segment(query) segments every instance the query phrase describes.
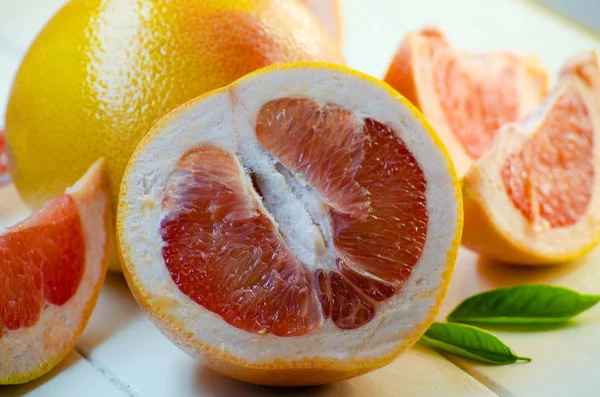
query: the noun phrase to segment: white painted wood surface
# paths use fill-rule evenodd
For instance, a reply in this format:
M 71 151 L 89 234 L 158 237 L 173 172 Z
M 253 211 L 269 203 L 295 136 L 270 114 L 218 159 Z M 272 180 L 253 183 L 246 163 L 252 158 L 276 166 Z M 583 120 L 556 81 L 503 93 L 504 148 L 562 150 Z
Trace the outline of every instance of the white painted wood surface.
M 420 345 L 414 347 L 388 367 L 359 378 L 329 386 L 304 389 L 275 389 L 250 386 L 216 374 L 186 356 L 161 335 L 140 311 L 120 276 L 110 275 L 95 312 L 75 351 L 56 369 L 39 380 L 24 386 L 0 387 L 1 396 L 176 396 L 370 396 L 494 396 L 600 396 L 600 377 L 596 373 L 600 365 L 600 309 L 594 309 L 567 326 L 541 333 L 520 333 L 501 331 L 496 332 L 520 354 L 533 356 L 534 362 L 501 367 L 480 365 L 454 358 L 448 359 Z M 600 39 L 527 0 L 418 0 L 345 0 L 345 27 L 344 50 L 350 66 L 378 77 L 382 76 L 404 32 L 430 24 L 439 24 L 445 27 L 453 43 L 464 48 L 481 51 L 498 48 L 537 52 L 552 72 L 556 72 L 564 58 L 572 53 L 593 48 L 600 50 Z M 439 320 L 465 297 L 482 290 L 519 283 L 543 282 L 569 286 L 588 292 L 600 293 L 600 250 L 574 265 L 543 270 L 502 267 L 478 258 L 466 250 L 461 250 L 458 266 Z M 40 28 L 65 0 L 0 0 L 0 115 L 5 107 L 12 78 L 24 53 Z M 0 189 L 0 229 L 21 219 L 29 213 L 11 185 Z

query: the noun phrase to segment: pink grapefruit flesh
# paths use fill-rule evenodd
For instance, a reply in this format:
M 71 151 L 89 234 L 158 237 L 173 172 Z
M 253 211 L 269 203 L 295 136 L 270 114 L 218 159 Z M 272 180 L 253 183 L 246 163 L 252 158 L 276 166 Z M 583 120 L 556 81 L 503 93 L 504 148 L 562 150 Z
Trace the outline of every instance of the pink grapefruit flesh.
M 323 200 L 331 223 L 333 247 L 322 247 L 336 252 L 337 258 L 322 269 L 311 269 L 294 256 L 272 219 L 261 204 L 260 189 L 245 181 L 242 166 L 230 152 L 215 146 L 205 145 L 189 150 L 180 159 L 168 182 L 162 205 L 165 216 L 161 224 L 161 235 L 164 242 L 162 254 L 172 278 L 182 292 L 235 327 L 254 333 L 269 333 L 279 336 L 296 336 L 310 333 L 329 317 L 340 329 L 356 329 L 372 320 L 379 305 L 400 290 L 419 260 L 427 235 L 426 180 L 419 164 L 400 138 L 388 126 L 369 118 L 362 121 L 346 109 L 331 105 L 322 106 L 309 99 L 284 98 L 264 103 L 257 116 L 256 134 L 262 145 L 274 155 L 283 171 L 301 176 Z

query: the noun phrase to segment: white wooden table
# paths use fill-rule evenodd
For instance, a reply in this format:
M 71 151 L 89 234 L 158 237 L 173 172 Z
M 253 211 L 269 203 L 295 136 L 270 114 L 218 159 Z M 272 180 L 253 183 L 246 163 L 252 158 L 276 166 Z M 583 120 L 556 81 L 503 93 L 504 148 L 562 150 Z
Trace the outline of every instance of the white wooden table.
M 0 396 L 80 397 L 95 396 L 176 397 L 231 396 L 454 396 L 600 396 L 600 308 L 593 309 L 565 327 L 540 333 L 518 333 L 498 331 L 498 335 L 521 354 L 534 357 L 531 363 L 499 367 L 476 364 L 452 357 L 446 357 L 420 345 L 415 346 L 389 366 L 362 377 L 332 385 L 312 388 L 274 389 L 246 385 L 215 373 L 192 360 L 165 339 L 141 312 L 132 298 L 122 277 L 110 274 L 98 305 L 87 328 L 75 349 L 59 367 L 37 381 L 22 386 L 0 387 Z M 345 0 L 345 37 L 344 50 L 350 66 L 378 77 L 382 76 L 403 34 L 427 24 L 439 24 L 445 27 L 452 42 L 462 47 L 477 50 L 500 48 L 537 52 L 554 74 L 564 58 L 572 53 L 593 48 L 600 50 L 600 39 L 529 1 L 523 0 Z M 463 298 L 482 290 L 520 283 L 542 282 L 569 286 L 585 292 L 600 293 L 600 251 L 595 251 L 579 262 L 568 266 L 546 269 L 527 269 L 503 267 L 486 261 L 465 250 L 461 250 L 454 278 L 440 316 L 440 320 Z M 4 109 L 12 78 L 23 55 L 36 33 L 65 0 L 0 0 L 0 109 Z M 0 189 L 0 228 L 24 218 L 28 212 L 11 185 Z

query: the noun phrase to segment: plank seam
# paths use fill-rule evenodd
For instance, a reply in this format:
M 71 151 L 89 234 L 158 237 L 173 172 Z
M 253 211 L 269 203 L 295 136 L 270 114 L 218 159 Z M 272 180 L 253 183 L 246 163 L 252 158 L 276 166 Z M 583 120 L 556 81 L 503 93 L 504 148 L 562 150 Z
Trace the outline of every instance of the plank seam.
M 80 342 L 75 346 L 74 350 L 81 355 L 84 359 L 88 361 L 93 368 L 106 378 L 121 391 L 129 397 L 149 397 L 142 389 L 133 385 L 125 379 L 115 373 L 108 367 L 94 360 L 90 355 L 91 349 L 83 343 Z

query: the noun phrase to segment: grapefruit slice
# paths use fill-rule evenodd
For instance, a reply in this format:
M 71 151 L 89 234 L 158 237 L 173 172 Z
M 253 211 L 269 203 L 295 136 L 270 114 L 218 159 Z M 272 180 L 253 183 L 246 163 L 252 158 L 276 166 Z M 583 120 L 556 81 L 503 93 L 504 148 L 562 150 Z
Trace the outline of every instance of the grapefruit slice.
M 442 31 L 436 28 L 429 28 L 416 32 L 411 32 L 405 37 L 386 74 L 385 81 L 405 96 L 419 108 L 432 124 L 448 148 L 459 174 L 463 175 L 472 161 L 482 155 L 500 126 L 508 122 L 518 121 L 536 105 L 547 92 L 548 73 L 534 55 L 518 55 L 501 51 L 485 54 L 476 54 L 455 49 L 450 45 Z
M 138 146 L 127 168 L 121 188 L 117 224 L 124 273 L 138 302 L 165 334 L 192 356 L 200 358 L 218 371 L 241 380 L 266 385 L 315 385 L 352 377 L 383 366 L 415 342 L 433 320 L 450 280 L 462 228 L 461 196 L 455 172 L 443 146 L 424 118 L 412 105 L 383 82 L 351 70 L 333 65 L 300 63 L 269 67 L 184 105 L 161 120 Z
M 500 261 L 519 264 L 549 264 L 566 262 L 578 258 L 590 250 L 600 240 L 600 185 L 596 183 L 600 162 L 597 146 L 600 141 L 600 73 L 596 54 L 591 52 L 571 59 L 563 69 L 557 86 L 532 113 L 519 123 L 510 123 L 501 128 L 490 150 L 474 163 L 464 177 L 463 188 L 465 200 L 465 232 L 463 243 L 468 248 Z
M 313 12 L 321 22 L 327 29 L 338 43 L 342 41 L 342 27 L 343 29 L 342 21 L 341 4 L 342 0 L 302 0 Z
M 95 305 L 107 268 L 107 237 L 105 229 L 109 208 L 108 186 L 103 160 L 98 160 L 80 180 L 63 195 L 44 204 L 42 208 L 20 223 L 5 230 L 0 237 L 0 384 L 14 384 L 30 381 L 46 373 L 61 361 L 72 348 L 83 330 Z
M 8 182 L 9 180 L 8 168 L 6 155 L 5 148 L 5 140 L 4 131 L 0 129 L 0 186 Z

